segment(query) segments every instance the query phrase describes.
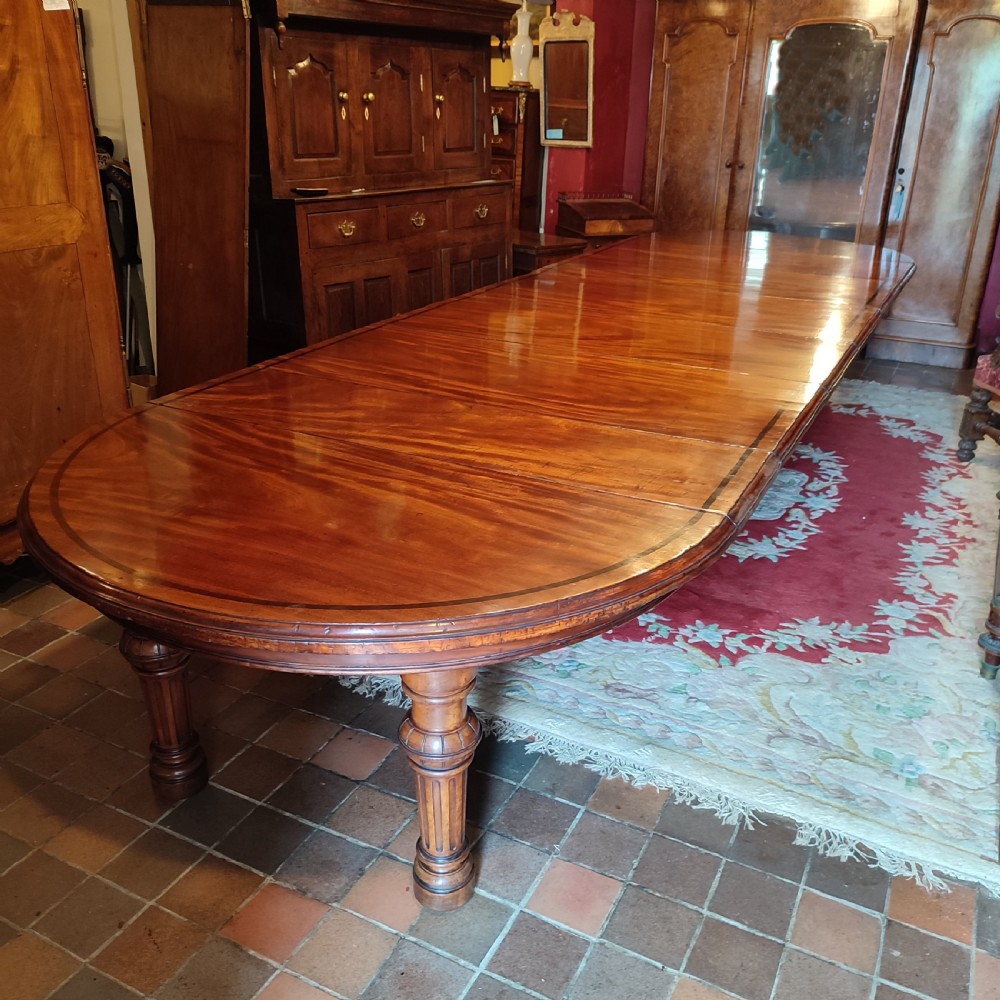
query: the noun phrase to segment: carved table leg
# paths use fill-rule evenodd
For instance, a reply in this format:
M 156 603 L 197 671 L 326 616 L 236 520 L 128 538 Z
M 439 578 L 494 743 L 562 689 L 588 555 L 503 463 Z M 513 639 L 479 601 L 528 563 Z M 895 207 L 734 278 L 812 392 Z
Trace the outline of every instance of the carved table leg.
M 154 789 L 162 797 L 171 801 L 183 799 L 202 789 L 208 781 L 208 765 L 197 734 L 192 725 L 187 680 L 187 654 L 156 641 L 138 636 L 125 631 L 120 642 L 120 650 L 140 678 L 148 710 L 152 732 L 150 774 Z
M 399 737 L 416 777 L 420 832 L 413 869 L 415 897 L 423 906 L 436 910 L 451 910 L 467 902 L 474 892 L 475 875 L 465 828 L 467 771 L 481 736 L 479 720 L 467 706 L 467 697 L 475 683 L 476 671 L 473 667 L 402 675 L 403 689 L 412 700 L 412 710 L 400 726 Z

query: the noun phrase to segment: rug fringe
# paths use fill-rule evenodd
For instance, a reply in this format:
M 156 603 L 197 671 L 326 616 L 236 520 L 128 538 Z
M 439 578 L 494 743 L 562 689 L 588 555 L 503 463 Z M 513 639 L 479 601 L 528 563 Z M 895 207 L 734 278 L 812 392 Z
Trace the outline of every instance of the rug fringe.
M 671 793 L 675 801 L 699 809 L 710 809 L 723 824 L 754 829 L 756 824 L 766 825 L 758 813 L 772 811 L 710 786 L 659 769 L 655 772 L 621 756 L 608 752 L 595 752 L 593 747 L 539 732 L 528 725 L 508 721 L 492 715 L 477 706 L 477 714 L 485 731 L 504 741 L 524 741 L 526 753 L 544 753 L 562 763 L 580 764 L 605 777 L 622 778 L 637 787 L 648 786 Z M 796 827 L 794 844 L 815 848 L 820 854 L 842 861 L 853 860 L 885 871 L 890 875 L 910 878 L 927 890 L 937 892 L 951 891 L 946 878 L 964 878 L 959 873 L 921 862 L 880 845 L 863 844 L 855 837 L 815 824 L 783 817 Z M 380 698 L 390 705 L 404 707 L 410 705 L 396 676 L 339 677 L 341 684 L 364 696 Z M 1000 896 L 1000 880 L 992 882 L 979 879 L 979 883 L 992 894 Z

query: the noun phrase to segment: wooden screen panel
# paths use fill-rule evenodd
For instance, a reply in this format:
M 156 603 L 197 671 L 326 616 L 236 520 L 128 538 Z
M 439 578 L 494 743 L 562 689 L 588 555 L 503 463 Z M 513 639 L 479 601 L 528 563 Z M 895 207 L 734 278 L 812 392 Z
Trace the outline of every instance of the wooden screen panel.
M 162 395 L 239 369 L 247 363 L 247 250 L 248 186 L 247 138 L 249 107 L 248 24 L 239 6 L 182 7 L 158 4 L 147 6 L 146 66 L 149 91 L 153 212 L 156 253 L 158 391 Z
M 71 10 L 46 10 L 34 0 L 9 0 L 0 14 L 0 106 L 5 126 L 0 132 L 0 300 L 3 312 L 0 365 L 0 561 L 17 555 L 21 547 L 13 522 L 19 493 L 40 463 L 57 446 L 94 421 L 118 413 L 127 403 L 117 296 L 98 176 L 91 115 L 83 83 L 74 17 Z

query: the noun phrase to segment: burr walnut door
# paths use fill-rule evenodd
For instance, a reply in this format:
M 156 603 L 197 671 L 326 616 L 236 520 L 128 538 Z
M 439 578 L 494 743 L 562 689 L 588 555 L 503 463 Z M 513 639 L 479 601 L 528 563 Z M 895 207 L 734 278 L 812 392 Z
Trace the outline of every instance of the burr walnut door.
M 750 8 L 746 0 L 723 0 L 710 6 L 701 0 L 658 5 L 644 182 L 644 203 L 655 210 L 658 230 L 685 231 L 723 228 L 725 224 L 737 128 Z
M 83 82 L 73 10 L 48 10 L 35 0 L 9 0 L 0 16 L 0 108 L 5 126 L 0 132 L 0 411 L 0 562 L 18 555 L 21 543 L 13 522 L 21 491 L 46 456 L 71 436 L 126 407 L 126 394 L 117 298 L 93 140 L 93 127 Z

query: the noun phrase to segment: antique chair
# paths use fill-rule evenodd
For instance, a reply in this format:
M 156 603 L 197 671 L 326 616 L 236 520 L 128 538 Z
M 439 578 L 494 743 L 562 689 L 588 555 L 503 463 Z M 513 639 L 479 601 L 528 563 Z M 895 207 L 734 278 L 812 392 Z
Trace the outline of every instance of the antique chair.
M 969 462 L 974 456 L 977 443 L 987 436 L 1000 444 L 1000 415 L 990 407 L 991 401 L 1000 396 L 1000 345 L 991 354 L 983 355 L 978 360 L 973 379 L 973 388 L 962 418 L 959 434 L 958 459 Z M 979 636 L 978 643 L 983 652 L 982 677 L 994 680 L 1000 667 L 1000 547 L 998 547 L 993 594 L 988 617 L 985 624 L 986 631 Z

